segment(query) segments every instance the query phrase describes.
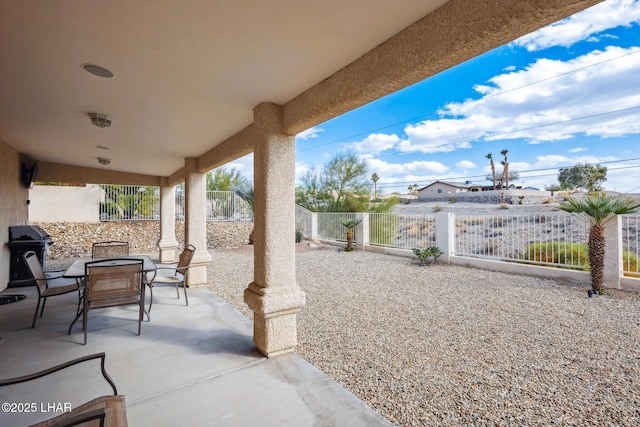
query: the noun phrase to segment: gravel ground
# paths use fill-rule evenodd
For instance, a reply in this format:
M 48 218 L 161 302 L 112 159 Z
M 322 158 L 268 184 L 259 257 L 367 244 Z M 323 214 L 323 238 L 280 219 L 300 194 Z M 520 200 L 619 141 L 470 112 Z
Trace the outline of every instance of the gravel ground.
M 589 286 L 447 265 L 417 266 L 411 259 L 357 251 L 346 254 L 330 247 L 312 251 L 304 241 L 299 245 L 296 260 L 298 285 L 306 292 L 307 304 L 298 316 L 299 336 L 298 353 L 344 386 L 388 419 L 399 425 L 476 426 L 488 425 L 518 426 L 640 426 L 640 293 L 611 291 L 604 296 L 589 299 L 586 292 Z M 210 289 L 248 317 L 253 315 L 243 302 L 243 292 L 253 275 L 253 247 L 245 246 L 232 250 L 211 250 Z

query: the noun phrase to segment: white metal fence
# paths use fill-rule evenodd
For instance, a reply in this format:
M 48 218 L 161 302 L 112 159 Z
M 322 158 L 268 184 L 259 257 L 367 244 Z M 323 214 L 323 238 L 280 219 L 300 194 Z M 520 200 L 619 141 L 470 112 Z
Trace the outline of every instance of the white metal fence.
M 312 222 L 313 215 L 312 212 L 300 206 L 296 205 L 295 208 L 295 215 L 296 231 L 300 231 L 305 238 L 311 238 Z
M 346 229 L 341 222 L 342 219 L 356 219 L 356 213 L 335 213 L 317 212 L 317 237 L 321 239 L 333 240 L 341 242 L 346 242 Z M 357 241 L 357 234 L 354 230 L 354 242 Z
M 385 213 L 371 213 L 369 216 L 369 244 L 375 246 L 391 247 L 403 249 L 424 248 L 435 246 L 435 216 L 431 215 L 427 216 L 423 215 L 401 215 Z
M 548 214 L 502 215 L 456 215 L 455 228 L 455 255 L 546 265 L 552 265 L 583 270 L 588 266 L 587 245 L 588 225 L 576 215 L 560 213 Z
M 159 187 L 148 186 L 108 185 L 100 185 L 105 194 L 105 201 L 100 204 L 100 220 L 105 221 L 156 220 L 160 218 L 159 199 Z M 230 222 L 253 221 L 253 212 L 250 205 L 243 199 L 231 191 L 207 191 L 206 199 L 207 221 L 211 222 L 226 221 Z M 177 186 L 175 194 L 176 198 L 176 220 L 184 220 L 185 205 L 184 200 L 184 190 L 182 186 Z
M 623 258 L 623 274 L 636 277 L 640 277 L 640 215 L 622 215 L 622 236 Z
M 207 191 L 206 200 L 207 222 L 234 222 L 253 221 L 253 211 L 246 201 L 231 191 Z M 183 191 L 176 191 L 176 219 L 183 220 L 185 207 Z
M 110 185 L 99 185 L 104 192 L 104 202 L 100 202 L 100 219 L 103 221 L 119 221 L 142 220 L 159 219 L 159 188 L 152 186 Z

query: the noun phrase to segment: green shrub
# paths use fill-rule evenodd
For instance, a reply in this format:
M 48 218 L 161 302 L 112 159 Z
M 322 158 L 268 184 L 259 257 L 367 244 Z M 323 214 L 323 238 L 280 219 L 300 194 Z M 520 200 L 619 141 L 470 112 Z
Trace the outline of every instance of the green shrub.
M 303 237 L 303 233 L 301 230 L 297 229 L 296 228 L 295 235 L 295 242 L 298 243 L 302 241 Z
M 640 277 L 640 273 L 638 270 L 638 266 L 640 263 L 639 259 L 637 255 L 626 250 L 623 250 L 623 271 L 629 272 L 631 273 L 625 273 L 626 276 L 633 277 Z
M 579 269 L 588 270 L 588 252 L 587 245 L 582 243 L 573 243 L 557 241 L 552 241 L 548 242 L 539 242 L 530 244 L 527 248 L 525 256 L 527 260 L 545 263 L 560 264 L 574 266 Z
M 426 265 L 430 263 L 435 261 L 439 256 L 444 253 L 436 246 L 432 246 L 425 249 L 414 248 L 413 251 L 415 258 L 419 261 L 421 265 Z
M 568 265 L 585 271 L 589 271 L 588 248 L 586 244 L 580 243 L 572 243 L 556 241 L 530 244 L 527 248 L 525 256 L 527 260 L 545 263 Z M 630 272 L 625 275 L 632 277 L 640 277 L 637 267 L 640 263 L 638 256 L 623 249 L 623 271 Z
M 443 211 L 443 207 L 440 205 L 436 205 L 432 208 L 433 212 L 439 212 Z

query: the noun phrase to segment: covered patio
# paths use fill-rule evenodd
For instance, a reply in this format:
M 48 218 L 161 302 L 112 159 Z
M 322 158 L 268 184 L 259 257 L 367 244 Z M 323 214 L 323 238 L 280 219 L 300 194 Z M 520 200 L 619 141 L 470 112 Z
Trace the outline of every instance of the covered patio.
M 179 370 L 175 387 L 192 401 L 217 403 L 201 380 L 212 377 L 227 381 L 248 394 L 246 408 L 263 405 L 259 397 L 267 388 L 248 386 L 244 378 L 257 382 L 259 366 L 274 366 L 273 374 L 288 376 L 288 368 L 297 371 L 299 359 L 290 354 L 297 346 L 296 316 L 305 306 L 305 295 L 296 281 L 294 237 L 295 135 L 325 121 L 429 77 L 537 29 L 596 4 L 599 0 L 545 0 L 470 2 L 464 0 L 315 2 L 233 2 L 79 1 L 47 2 L 31 0 L 4 2 L 0 8 L 0 59 L 0 198 L 0 230 L 29 222 L 29 187 L 32 181 L 76 185 L 91 183 L 157 186 L 161 192 L 159 254 L 161 261 L 174 260 L 181 243 L 197 247 L 189 280 L 190 288 L 208 283 L 205 198 L 207 171 L 253 152 L 255 201 L 255 254 L 253 279 L 244 290 L 244 300 L 254 313 L 250 343 L 246 338 L 246 322 L 223 320 L 215 304 L 203 303 L 201 315 L 177 327 L 169 324 L 157 338 L 165 343 L 178 342 L 176 349 L 195 348 L 203 363 L 216 367 L 217 347 L 248 350 L 225 370 L 212 369 L 188 388 Z M 17 331 L 10 326 L 28 309 L 0 322 L 3 370 L 27 372 L 48 362 L 58 346 L 69 346 L 62 336 L 49 341 L 43 329 Z M 164 377 L 172 378 L 170 367 L 179 364 L 167 351 L 172 363 L 155 380 L 145 376 L 147 394 L 131 390 L 127 395 L 133 424 L 144 424 L 133 407 L 144 407 L 147 396 L 163 396 Z M 185 183 L 185 242 L 176 242 L 174 186 Z M 147 363 L 146 356 L 133 363 L 117 342 L 115 372 L 135 384 L 136 369 Z M 10 257 L 7 233 L 0 232 L 0 291 L 8 284 Z M 247 416 L 251 411 L 234 401 L 211 416 Z M 227 328 L 185 343 L 180 340 L 208 327 L 205 318 Z M 156 318 L 135 345 L 149 345 Z M 261 361 L 247 370 L 235 368 L 255 359 Z M 277 396 L 287 394 L 286 387 L 266 394 Z M 284 357 L 265 361 L 259 355 Z M 139 347 L 139 354 L 157 354 Z M 287 411 L 288 420 L 298 416 Z
M 376 412 L 295 353 L 268 359 L 257 351 L 251 339 L 251 322 L 206 288 L 190 289 L 188 307 L 176 299 L 173 287 L 157 287 L 153 300 L 158 302 L 152 313 L 152 321 L 143 323 L 141 336 L 136 336 L 136 309 L 114 308 L 92 312 L 90 316 L 88 343 L 82 346 L 82 326 L 75 327 L 71 335 L 66 333 L 77 304 L 77 295 L 71 294 L 51 299 L 35 329 L 30 329 L 36 295 L 35 288 L 20 288 L 18 293 L 28 295 L 24 301 L 0 306 L 2 362 L 0 366 L 0 380 L 34 372 L 89 354 L 106 351 L 106 369 L 115 382 L 119 393 L 125 395 L 129 426 L 157 425 L 187 425 L 271 426 L 340 425 L 346 420 L 353 426 L 382 426 L 391 424 Z M 90 361 L 31 383 L 0 388 L 0 401 L 5 402 L 71 403 L 74 407 L 96 397 L 111 393 L 110 387 L 99 374 L 99 361 Z M 0 426 L 25 426 L 61 414 L 55 411 L 45 412 L 0 412 Z

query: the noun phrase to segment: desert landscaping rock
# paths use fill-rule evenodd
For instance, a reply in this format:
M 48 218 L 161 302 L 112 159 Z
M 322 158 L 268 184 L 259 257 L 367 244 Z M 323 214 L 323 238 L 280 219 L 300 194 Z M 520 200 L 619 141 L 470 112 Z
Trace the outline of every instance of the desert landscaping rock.
M 607 295 L 589 299 L 587 295 L 588 284 L 577 284 L 440 264 L 420 268 L 410 259 L 359 251 L 349 253 L 337 252 L 334 247 L 311 250 L 307 241 L 298 244 L 296 264 L 298 285 L 306 292 L 307 304 L 298 316 L 299 340 L 298 353 L 348 389 L 384 416 L 398 425 L 459 426 L 537 426 L 560 425 L 587 426 L 640 426 L 640 293 L 610 290 Z M 233 250 L 211 250 L 210 289 L 251 319 L 252 314 L 243 301 L 243 291 L 253 278 L 252 246 L 243 246 Z
M 111 240 L 126 241 L 130 243 L 130 250 L 132 254 L 158 254 L 157 244 L 160 235 L 159 222 L 151 220 L 149 221 L 122 221 L 91 223 L 61 222 L 53 223 L 34 223 L 42 228 L 51 236 L 54 243 L 47 256 L 47 260 L 53 263 L 57 260 L 76 257 L 90 256 L 92 243 Z M 233 247 L 247 243 L 249 235 L 253 227 L 253 222 L 207 222 L 207 241 L 209 248 L 216 248 Z M 184 243 L 184 222 L 176 221 L 176 240 Z

